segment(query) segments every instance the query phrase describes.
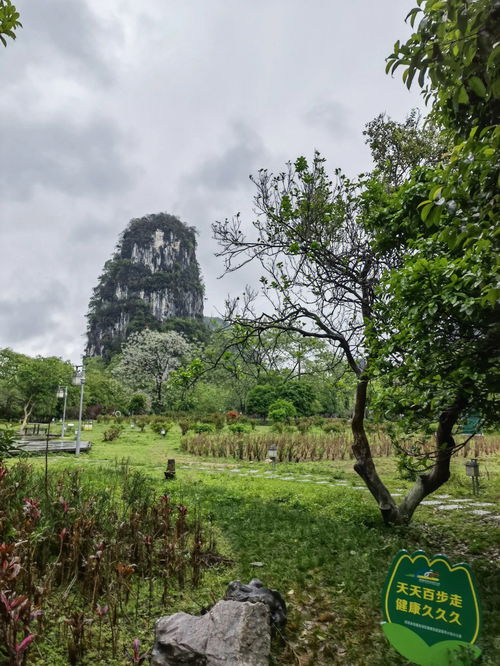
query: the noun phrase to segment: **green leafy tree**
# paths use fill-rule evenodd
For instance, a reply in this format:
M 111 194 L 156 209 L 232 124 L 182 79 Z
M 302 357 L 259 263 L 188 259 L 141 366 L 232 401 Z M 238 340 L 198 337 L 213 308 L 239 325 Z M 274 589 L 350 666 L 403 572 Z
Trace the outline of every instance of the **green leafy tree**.
M 131 398 L 128 407 L 128 411 L 133 415 L 139 415 L 147 413 L 147 396 L 141 393 L 135 393 Z
M 417 502 L 448 479 L 450 458 L 460 445 L 453 436 L 453 428 L 467 412 L 479 412 L 483 424 L 494 423 L 498 416 L 497 342 L 498 337 L 499 291 L 498 237 L 495 233 L 499 171 L 498 144 L 500 136 L 497 124 L 499 91 L 498 74 L 500 49 L 498 45 L 499 5 L 481 0 L 468 2 L 452 0 L 446 3 L 422 2 L 409 14 L 412 25 L 420 18 L 414 33 L 405 45 L 397 44 L 387 63 L 393 72 L 399 66 L 404 67 L 403 77 L 409 88 L 416 77 L 426 99 L 433 104 L 431 115 L 434 121 L 443 126 L 451 148 L 449 155 L 438 165 L 416 171 L 381 214 L 371 217 L 377 243 L 398 249 L 408 248 L 397 268 L 386 275 L 382 287 L 385 297 L 379 304 L 379 328 L 372 344 L 372 351 L 378 359 L 377 370 L 390 390 L 380 395 L 380 409 L 392 416 L 404 414 L 408 430 L 438 419 L 437 448 L 430 461 L 414 454 L 416 470 L 428 463 L 403 507 L 411 515 Z
M 268 417 L 271 421 L 278 423 L 290 423 L 291 419 L 297 416 L 297 410 L 291 401 L 283 399 L 278 399 L 269 406 Z
M 477 126 L 481 128 L 493 126 L 498 122 L 500 91 L 500 5 L 492 0 L 449 0 L 438 2 L 431 0 L 417 0 L 417 6 L 410 11 L 407 18 L 415 31 L 405 43 L 395 42 L 393 53 L 388 57 L 386 71 L 393 73 L 399 67 L 404 67 L 403 80 L 409 89 L 416 78 L 424 96 L 425 101 L 432 104 L 431 116 L 439 126 L 444 125 L 454 135 L 457 130 L 464 140 L 468 137 L 471 127 Z
M 248 414 L 254 414 L 260 416 L 266 416 L 268 413 L 270 405 L 276 400 L 277 395 L 277 391 L 275 386 L 268 384 L 256 384 L 248 393 L 246 403 L 246 410 Z
M 260 263 L 264 271 L 260 282 L 274 309 L 261 315 L 250 292 L 239 302 L 228 302 L 228 318 L 259 332 L 271 327 L 325 340 L 341 352 L 357 378 L 352 423 L 355 467 L 376 500 L 387 523 L 408 522 L 420 501 L 449 478 L 449 461 L 455 447 L 451 429 L 471 401 L 470 377 L 462 383 L 461 397 L 465 391 L 470 398 L 447 404 L 437 399 L 439 375 L 432 366 L 425 367 L 425 349 L 432 351 L 437 365 L 446 359 L 446 309 L 440 310 L 436 288 L 429 285 L 419 303 L 406 300 L 417 287 L 426 260 L 432 260 L 451 286 L 457 279 L 456 270 L 448 264 L 447 247 L 462 253 L 477 240 L 475 250 L 488 253 L 493 216 L 492 172 L 485 159 L 490 157 L 496 129 L 472 129 L 466 141 L 457 144 L 452 132 L 453 117 L 439 118 L 440 95 L 436 94 L 438 109 L 433 122 L 448 129 L 442 141 L 450 150 L 449 158 L 432 167 L 433 160 L 416 153 L 414 164 L 406 165 L 401 172 L 388 172 L 385 154 L 411 156 L 411 149 L 392 153 L 393 145 L 373 156 L 380 162 L 374 175 L 352 183 L 337 170 L 335 183 L 328 178 L 319 155 L 310 166 L 303 157 L 277 177 L 262 170 L 254 181 L 257 187 L 256 206 L 259 216 L 254 223 L 255 237 L 245 237 L 238 218 L 213 226 L 229 272 L 252 259 Z M 379 373 L 380 359 L 385 357 L 384 343 L 390 332 L 400 334 L 401 348 L 389 350 L 401 359 L 415 354 L 401 379 L 414 392 L 420 378 L 435 377 L 427 386 L 434 397 L 426 404 L 439 424 L 436 435 L 437 446 L 430 473 L 420 476 L 417 483 L 398 506 L 376 471 L 364 425 L 370 379 Z M 467 297 L 458 285 L 447 304 L 465 312 L 474 304 L 488 309 L 494 295 L 488 260 L 483 271 L 470 253 L 462 267 L 463 286 L 470 290 Z M 484 317 L 483 350 L 488 354 L 492 337 L 491 312 Z M 408 60 L 406 51 L 399 64 L 427 68 L 430 60 Z M 388 135 L 391 143 L 408 140 L 394 126 Z M 437 229 L 445 203 L 450 215 L 449 223 Z M 441 326 L 440 343 L 432 347 L 435 324 Z M 432 191 L 428 189 L 420 174 L 433 174 Z M 458 137 L 464 131 L 463 116 L 456 114 Z M 422 35 L 409 41 L 419 51 L 424 41 Z M 470 112 L 471 117 L 482 118 L 488 116 L 478 108 Z M 411 285 L 404 282 L 406 267 L 413 272 Z M 460 191 L 467 204 L 465 216 L 459 200 Z M 429 11 L 446 3 L 424 3 Z M 401 406 L 408 410 L 415 410 L 410 399 Z M 381 322 L 384 315 L 391 323 L 385 330 Z M 412 173 L 410 182 L 401 184 L 406 173 Z M 420 203 L 419 225 L 413 219 Z M 406 295 L 397 299 L 397 285 Z M 483 3 L 467 3 L 481 10 Z M 479 131 L 479 145 L 471 146 Z M 466 274 L 467 261 L 473 273 Z M 452 340 L 461 340 L 460 330 Z M 487 376 L 484 387 L 492 385 Z M 412 338 L 411 324 L 416 323 Z M 452 99 L 449 108 L 455 112 Z
M 16 30 L 23 25 L 19 20 L 20 16 L 16 8 L 12 3 L 11 0 L 0 0 L 0 40 L 4 46 L 7 46 L 7 42 L 6 37 L 16 40 Z
M 55 357 L 30 357 L 7 350 L 3 350 L 0 354 L 0 394 L 7 391 L 7 402 L 12 416 L 18 417 L 22 415 L 22 428 L 26 425 L 33 415 L 45 417 L 51 416 L 55 413 L 57 402 L 56 392 L 60 384 L 70 384 L 73 374 L 73 368 L 71 364 Z M 5 397 L 0 401 L 5 403 Z
M 283 384 L 278 388 L 277 395 L 282 399 L 289 400 L 294 406 L 298 416 L 309 416 L 313 414 L 319 405 L 317 398 L 317 393 L 311 383 L 304 381 L 292 380 Z
M 116 411 L 126 411 L 130 398 L 130 390 L 111 373 L 99 357 L 86 360 L 86 376 L 84 396 L 84 404 L 87 417 L 94 418 L 101 413 L 110 413 Z
M 380 114 L 366 125 L 363 134 L 366 138 L 365 142 L 369 145 L 373 160 L 376 166 L 377 172 L 388 185 L 393 189 L 399 186 L 408 179 L 412 171 L 416 166 L 434 164 L 440 161 L 447 147 L 439 128 L 434 124 L 428 122 L 423 126 L 420 112 L 414 108 L 403 123 L 399 123 L 384 114 Z

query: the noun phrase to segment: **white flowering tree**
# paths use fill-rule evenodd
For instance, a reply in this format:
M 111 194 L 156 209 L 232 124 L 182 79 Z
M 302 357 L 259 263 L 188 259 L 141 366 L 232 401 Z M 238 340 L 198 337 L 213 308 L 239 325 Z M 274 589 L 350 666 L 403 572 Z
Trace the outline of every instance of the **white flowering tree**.
M 147 329 L 142 331 L 132 334 L 122 348 L 122 359 L 114 371 L 122 380 L 134 389 L 142 389 L 152 393 L 154 409 L 159 409 L 163 400 L 163 386 L 173 371 L 189 358 L 192 351 L 192 347 L 183 336 L 175 332 L 160 332 Z

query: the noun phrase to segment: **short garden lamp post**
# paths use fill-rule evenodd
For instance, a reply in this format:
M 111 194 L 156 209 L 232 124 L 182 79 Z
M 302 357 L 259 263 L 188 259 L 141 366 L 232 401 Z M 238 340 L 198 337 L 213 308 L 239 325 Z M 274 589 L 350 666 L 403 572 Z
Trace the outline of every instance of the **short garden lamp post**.
M 160 433 L 162 437 L 165 437 L 166 433 L 166 430 L 165 429 L 161 429 Z
M 62 426 L 61 433 L 61 437 L 64 438 L 65 434 L 65 419 L 66 415 L 67 397 L 67 393 L 68 389 L 67 386 L 59 386 L 56 395 L 58 399 L 64 399 L 63 407 Z
M 268 458 L 272 461 L 273 467 L 274 468 L 276 467 L 277 459 L 277 453 L 278 455 L 277 447 L 275 444 L 271 444 L 268 449 Z
M 472 459 L 465 463 L 466 471 L 467 476 L 471 477 L 472 484 L 473 494 L 478 494 L 479 490 L 479 464 L 477 459 Z
M 78 457 L 80 454 L 81 430 L 82 415 L 83 407 L 83 401 L 85 378 L 85 370 L 83 365 L 76 365 L 75 368 L 75 374 L 73 378 L 73 384 L 76 386 L 80 386 L 80 394 L 79 413 L 77 435 L 76 442 L 75 453 Z

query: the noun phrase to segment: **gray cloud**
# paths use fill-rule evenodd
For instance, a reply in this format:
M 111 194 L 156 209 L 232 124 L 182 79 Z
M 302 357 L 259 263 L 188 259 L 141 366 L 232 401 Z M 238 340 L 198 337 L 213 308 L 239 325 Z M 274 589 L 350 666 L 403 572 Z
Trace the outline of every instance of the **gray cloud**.
M 254 188 L 248 177 L 262 167 L 277 172 L 300 154 L 310 156 L 316 147 L 323 152 L 330 170 L 338 166 L 351 175 L 368 169 L 370 157 L 361 133 L 364 124 L 384 109 L 397 119 L 418 103 L 418 93 L 408 92 L 399 79 L 384 76 L 384 60 L 396 39 L 404 39 L 410 28 L 402 21 L 415 0 L 399 0 L 316 3 L 313 10 L 301 0 L 281 0 L 229 3 L 225 0 L 150 0 L 146 3 L 123 0 L 16 0 L 24 28 L 0 55 L 2 173 L 0 179 L 0 241 L 5 249 L 0 264 L 0 284 L 5 285 L 0 306 L 0 342 L 24 353 L 69 356 L 76 362 L 84 347 L 85 313 L 93 287 L 121 232 L 131 218 L 165 209 L 198 228 L 198 257 L 207 285 L 206 313 L 220 309 L 226 292 L 240 293 L 246 282 L 257 283 L 253 266 L 217 281 L 223 263 L 213 255 L 217 247 L 211 236 L 210 224 L 241 211 L 245 224 L 251 220 Z M 66 286 L 64 301 L 60 297 L 60 282 Z
M 113 79 L 109 49 L 112 43 L 121 38 L 120 24 L 107 25 L 91 10 L 87 0 L 16 0 L 16 6 L 20 13 L 23 26 L 18 32 L 17 42 L 8 57 L 16 60 L 16 71 L 19 76 L 19 69 L 36 69 L 50 60 L 55 71 L 64 71 L 67 75 L 88 78 L 108 84 Z M 22 49 L 22 44 L 25 40 L 29 42 L 29 50 Z
M 62 191 L 73 196 L 90 195 L 105 196 L 123 189 L 130 184 L 131 176 L 125 162 L 125 139 L 121 132 L 108 120 L 96 118 L 81 126 L 57 119 L 44 120 L 26 117 L 11 120 L 2 140 L 3 155 L 9 155 L 9 167 L 0 183 L 0 192 L 12 198 L 24 198 L 31 195 L 36 187 L 48 188 Z
M 250 174 L 254 173 L 259 168 L 263 166 L 266 160 L 266 151 L 260 136 L 242 121 L 232 123 L 232 136 L 228 141 L 228 147 L 221 151 L 208 157 L 186 177 L 186 187 L 206 188 L 221 192 L 244 186 Z
M 60 282 L 54 280 L 40 291 L 22 295 L 15 298 L 7 297 L 0 299 L 0 347 L 5 347 L 4 341 L 22 343 L 36 337 L 42 337 L 47 334 L 51 334 L 57 325 L 57 309 L 63 306 L 67 295 L 67 288 Z
M 355 132 L 349 123 L 349 110 L 345 105 L 337 101 L 323 101 L 316 104 L 306 111 L 303 116 L 305 121 L 324 128 L 334 137 L 338 139 L 347 139 L 353 136 Z M 356 128 L 358 132 L 360 128 Z

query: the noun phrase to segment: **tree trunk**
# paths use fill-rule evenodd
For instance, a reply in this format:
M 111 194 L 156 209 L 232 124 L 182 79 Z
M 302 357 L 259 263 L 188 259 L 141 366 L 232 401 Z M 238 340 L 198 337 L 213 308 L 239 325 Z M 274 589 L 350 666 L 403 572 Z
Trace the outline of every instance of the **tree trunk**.
M 462 410 L 465 406 L 462 401 L 458 400 L 450 407 L 441 413 L 436 434 L 436 463 L 428 473 L 421 474 L 398 507 L 390 493 L 381 480 L 377 473 L 364 427 L 364 421 L 368 380 L 361 375 L 357 385 L 354 412 L 351 425 L 354 439 L 352 449 L 357 462 L 354 466 L 355 471 L 359 474 L 377 502 L 385 524 L 408 524 L 421 501 L 448 481 L 450 477 L 450 462 L 454 451 L 455 443 L 452 432 Z
M 454 451 L 455 443 L 452 433 L 454 427 L 464 406 L 459 399 L 453 405 L 440 414 L 438 426 L 436 433 L 436 451 L 437 455 L 435 465 L 428 473 L 421 474 L 399 506 L 399 523 L 409 523 L 416 509 L 423 499 L 436 490 L 450 479 L 450 462 Z
M 27 425 L 31 416 L 33 409 L 33 403 L 32 398 L 29 398 L 29 399 L 25 404 L 23 408 L 24 413 L 23 420 L 23 421 L 20 428 L 21 432 L 22 432 Z
M 399 514 L 398 509 L 390 493 L 381 480 L 376 470 L 367 436 L 364 427 L 368 380 L 364 375 L 360 375 L 357 384 L 353 417 L 351 423 L 353 438 L 352 450 L 357 462 L 354 466 L 354 470 L 359 474 L 377 502 L 383 519 L 386 524 L 398 523 Z

